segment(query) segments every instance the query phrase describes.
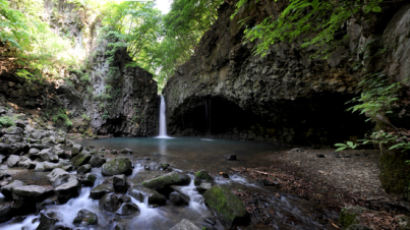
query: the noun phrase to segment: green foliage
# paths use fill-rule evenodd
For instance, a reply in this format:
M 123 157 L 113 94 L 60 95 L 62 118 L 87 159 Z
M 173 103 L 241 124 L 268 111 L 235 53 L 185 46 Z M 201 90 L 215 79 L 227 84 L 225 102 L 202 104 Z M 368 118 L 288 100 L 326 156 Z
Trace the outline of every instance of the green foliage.
M 32 79 L 39 79 L 45 76 L 50 77 L 59 77 L 62 69 L 67 69 L 69 66 L 74 67 L 78 67 L 80 62 L 71 38 L 55 33 L 43 19 L 44 8 L 44 4 L 43 0 L 14 0 L 8 1 L 4 0 L 0 0 L 0 43 L 8 47 L 10 51 L 6 54 L 1 54 L 8 56 L 17 58 L 17 63 L 25 68 L 18 70 L 17 75 L 21 77 Z
M 343 151 L 347 149 L 356 149 L 358 146 L 358 144 L 353 142 L 354 141 L 348 141 L 345 143 L 337 143 L 336 142 L 335 147 L 337 147 L 336 152 Z
M 15 125 L 14 120 L 12 117 L 7 116 L 4 116 L 0 117 L 0 128 L 6 128 L 12 126 L 14 126 Z
M 381 73 L 366 75 L 359 85 L 362 89 L 362 93 L 356 98 L 349 102 L 353 104 L 348 110 L 352 112 L 356 112 L 366 116 L 367 118 L 366 122 L 371 122 L 376 124 L 376 131 L 372 132 L 367 138 L 359 140 L 355 143 L 351 141 L 344 143 L 336 143 L 337 151 L 342 151 L 346 149 L 354 149 L 360 146 L 363 146 L 371 144 L 381 146 L 388 146 L 389 150 L 392 150 L 405 152 L 410 150 L 410 143 L 408 137 L 402 135 L 398 132 L 392 131 L 389 132 L 385 130 L 388 129 L 395 130 L 396 128 L 389 122 L 388 115 L 392 114 L 398 100 L 398 94 L 401 88 L 400 83 L 390 83 L 387 77 Z
M 255 53 L 261 55 L 266 55 L 271 45 L 280 42 L 291 42 L 299 39 L 302 43 L 301 47 L 314 46 L 319 46 L 324 54 L 328 50 L 328 46 L 335 38 L 336 33 L 347 20 L 357 14 L 362 12 L 367 14 L 372 12 L 376 13 L 381 12 L 380 4 L 383 0 L 371 0 L 365 1 L 361 0 L 343 1 L 330 0 L 326 1 L 318 0 L 289 0 L 289 3 L 277 18 L 272 17 L 268 17 L 258 24 L 245 30 L 245 37 L 248 42 L 258 41 L 255 49 Z M 235 16 L 239 11 L 249 0 L 240 0 L 236 5 L 237 9 L 233 16 Z
M 368 117 L 367 121 L 376 121 L 380 118 L 392 113 L 392 109 L 398 99 L 397 94 L 400 88 L 400 83 L 389 83 L 386 76 L 381 73 L 377 73 L 368 76 L 358 84 L 363 90 L 361 94 L 358 98 L 354 99 L 350 102 L 356 104 L 349 109 L 349 110 L 353 112 L 358 112 Z
M 51 120 L 56 124 L 58 125 L 62 125 L 67 128 L 69 129 L 71 128 L 73 124 L 68 115 L 68 112 L 66 110 L 62 109 L 58 111 L 57 114 L 53 115 Z
M 166 80 L 174 73 L 176 67 L 184 63 L 193 53 L 195 47 L 203 34 L 217 18 L 217 8 L 224 1 L 220 0 L 175 0 L 172 5 L 171 10 L 167 15 L 162 15 L 159 11 L 155 9 L 152 2 L 123 2 L 119 4 L 112 4 L 108 6 L 103 14 L 108 16 L 103 19 L 105 27 L 106 36 L 110 42 L 107 55 L 112 57 L 116 50 L 126 47 L 131 56 L 137 65 L 156 75 L 156 79 L 160 87 L 164 85 Z

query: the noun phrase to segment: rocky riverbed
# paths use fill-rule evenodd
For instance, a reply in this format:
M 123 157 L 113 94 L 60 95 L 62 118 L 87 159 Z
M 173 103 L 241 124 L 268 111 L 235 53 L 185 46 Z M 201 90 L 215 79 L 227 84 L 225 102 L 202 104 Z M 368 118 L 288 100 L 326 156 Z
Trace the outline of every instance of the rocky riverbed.
M 141 229 L 227 229 L 233 228 L 320 229 L 327 229 L 330 223 L 323 220 L 323 216 L 337 217 L 337 212 L 330 216 L 323 210 L 311 209 L 309 203 L 289 194 L 273 193 L 261 186 L 233 173 L 209 173 L 203 170 L 195 171 L 177 169 L 168 164 L 145 156 L 140 158 L 136 157 L 133 150 L 125 148 L 119 149 L 97 148 L 90 145 L 83 145 L 64 131 L 57 129 L 50 123 L 44 123 L 35 112 L 20 110 L 16 105 L 11 104 L 0 108 L 0 116 L 12 118 L 11 122 L 2 126 L 0 133 L 0 192 L 0 229 L 133 229 L 137 227 Z M 235 160 L 235 156 L 230 156 L 226 161 Z M 247 204 L 242 201 L 248 199 Z

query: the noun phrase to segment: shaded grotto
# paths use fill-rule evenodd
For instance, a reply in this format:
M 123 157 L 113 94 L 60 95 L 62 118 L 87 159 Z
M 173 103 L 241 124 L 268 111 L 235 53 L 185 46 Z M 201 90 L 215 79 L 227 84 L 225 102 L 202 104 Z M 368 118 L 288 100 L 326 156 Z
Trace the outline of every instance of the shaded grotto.
M 334 143 L 356 138 L 362 136 L 371 128 L 371 124 L 366 124 L 362 116 L 346 111 L 349 105 L 345 103 L 350 100 L 351 96 L 329 93 L 322 93 L 311 97 L 292 100 L 283 100 L 268 102 L 263 105 L 248 103 L 245 108 L 238 104 L 223 97 L 218 96 L 194 97 L 190 98 L 180 105 L 169 117 L 168 127 L 172 135 L 195 136 L 208 136 L 238 139 L 272 141 L 277 143 L 302 145 L 307 144 L 325 144 L 333 145 Z

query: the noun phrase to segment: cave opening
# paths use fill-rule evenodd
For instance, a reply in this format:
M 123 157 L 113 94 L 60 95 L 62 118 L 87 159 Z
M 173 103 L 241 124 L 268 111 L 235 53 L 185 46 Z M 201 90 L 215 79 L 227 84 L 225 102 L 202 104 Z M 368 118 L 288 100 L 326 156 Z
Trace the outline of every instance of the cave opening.
M 182 136 L 204 136 L 231 137 L 236 139 L 261 140 L 273 141 L 277 143 L 304 145 L 314 144 L 329 145 L 333 145 L 334 143 L 362 137 L 365 133 L 371 129 L 373 125 L 365 123 L 365 118 L 358 114 L 353 114 L 347 110 L 348 106 L 346 102 L 350 100 L 352 96 L 341 95 L 337 94 L 321 94 L 306 98 L 302 98 L 294 100 L 284 100 L 267 103 L 261 106 L 256 104 L 245 110 L 235 103 L 222 97 L 210 97 L 192 98 L 183 104 L 175 113 L 170 116 L 169 128 L 171 134 Z

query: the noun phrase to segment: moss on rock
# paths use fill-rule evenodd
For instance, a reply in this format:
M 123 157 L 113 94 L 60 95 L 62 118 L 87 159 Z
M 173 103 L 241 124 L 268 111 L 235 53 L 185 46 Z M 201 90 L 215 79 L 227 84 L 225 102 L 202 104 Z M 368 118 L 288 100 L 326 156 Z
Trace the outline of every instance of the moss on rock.
M 116 158 L 102 165 L 102 174 L 105 176 L 109 176 L 118 175 L 122 174 L 129 175 L 132 173 L 132 165 L 131 161 L 127 158 Z
M 190 183 L 190 178 L 188 175 L 176 172 L 173 172 L 145 181 L 142 184 L 143 186 L 148 188 L 157 190 L 157 191 L 165 189 L 173 185 L 186 185 Z
M 201 182 L 204 181 L 211 183 L 213 183 L 213 178 L 209 175 L 207 171 L 202 170 L 195 173 L 195 182 L 194 180 L 195 185 L 200 185 Z
M 81 153 L 77 155 L 71 159 L 72 164 L 76 167 L 77 167 L 87 164 L 91 157 L 91 155 L 86 153 Z
M 244 205 L 241 200 L 226 187 L 219 186 L 215 186 L 211 188 L 211 189 L 204 193 L 205 202 L 208 207 L 214 211 L 218 215 L 225 226 L 229 228 L 233 226 L 242 225 L 247 225 L 250 221 L 248 213 Z

